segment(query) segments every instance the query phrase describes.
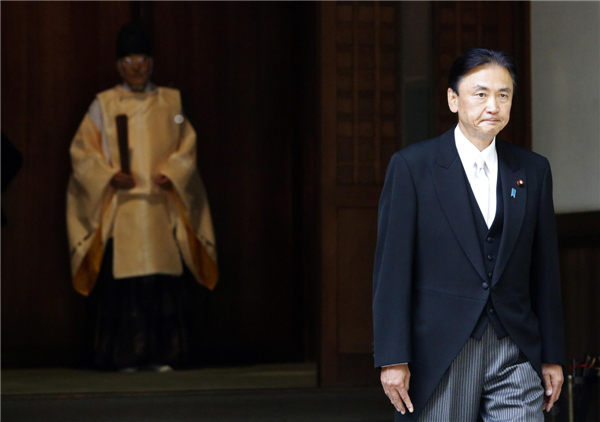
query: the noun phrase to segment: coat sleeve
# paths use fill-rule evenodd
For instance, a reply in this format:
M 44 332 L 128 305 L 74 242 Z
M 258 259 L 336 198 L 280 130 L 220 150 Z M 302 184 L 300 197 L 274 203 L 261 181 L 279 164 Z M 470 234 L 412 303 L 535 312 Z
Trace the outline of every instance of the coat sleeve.
M 549 163 L 547 162 L 543 179 L 535 233 L 533 242 L 530 278 L 530 285 L 532 308 L 538 319 L 542 344 L 541 363 L 566 365 L 565 354 L 565 341 L 560 279 L 558 245 L 556 224 L 552 194 L 552 177 Z
M 103 151 L 101 134 L 99 129 L 89 116 L 91 115 L 87 112 L 74 137 L 69 150 L 73 169 L 72 178 L 73 182 L 79 189 L 77 193 L 84 196 L 86 203 L 86 208 L 90 210 L 94 210 L 97 218 L 100 212 L 99 206 L 102 198 L 113 176 L 120 171 L 120 169 L 112 167 L 105 156 Z
M 66 203 L 68 236 L 70 248 L 71 266 L 74 288 L 82 294 L 88 295 L 94 286 L 101 264 L 103 249 L 101 225 L 103 214 L 114 194 L 114 190 L 110 185 L 111 178 L 120 170 L 111 166 L 103 152 L 101 134 L 99 129 L 90 117 L 87 112 L 74 137 L 70 147 L 70 153 L 73 171 L 68 184 Z
M 180 126 L 181 131 L 178 149 L 171 154 L 161 168 L 160 172 L 169 178 L 175 186 L 176 190 L 187 210 L 193 206 L 194 197 L 196 192 L 194 188 L 198 181 L 199 177 L 197 167 L 196 133 L 186 117 Z
M 383 190 L 380 198 L 378 218 L 378 235 L 374 267 L 373 296 L 374 347 L 375 367 L 411 362 L 411 303 L 413 254 L 417 217 L 417 199 L 412 177 L 406 161 L 400 153 L 395 153 L 388 167 Z
M 172 153 L 161 168 L 160 172 L 170 179 L 174 186 L 175 203 L 177 204 L 183 224 L 178 226 L 176 234 L 184 260 L 198 281 L 211 290 L 215 287 L 218 280 L 217 253 L 216 244 L 209 204 L 205 187 L 198 172 L 196 160 L 197 155 L 196 140 L 196 134 L 190 122 L 185 118 L 181 124 L 180 140 L 178 149 Z

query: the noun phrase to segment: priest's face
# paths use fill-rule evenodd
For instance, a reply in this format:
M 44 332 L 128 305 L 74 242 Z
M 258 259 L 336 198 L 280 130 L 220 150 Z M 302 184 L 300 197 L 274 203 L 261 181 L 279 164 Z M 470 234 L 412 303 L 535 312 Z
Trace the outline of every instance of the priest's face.
M 457 93 L 450 88 L 448 90 L 448 103 L 452 112 L 458 114 L 459 125 L 461 130 L 470 141 L 489 143 L 506 125 L 509 121 L 514 89 L 512 79 L 508 70 L 502 66 L 492 65 L 483 65 L 473 69 L 460 80 Z
M 123 79 L 133 91 L 140 92 L 144 90 L 152 72 L 153 64 L 153 59 L 149 56 L 141 54 L 133 54 L 118 60 L 117 65 L 118 70 Z

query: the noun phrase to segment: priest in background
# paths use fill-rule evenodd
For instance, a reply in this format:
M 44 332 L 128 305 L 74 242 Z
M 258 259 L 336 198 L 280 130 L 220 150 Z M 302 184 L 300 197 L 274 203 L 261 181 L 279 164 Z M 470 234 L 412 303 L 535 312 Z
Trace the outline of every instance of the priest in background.
M 123 83 L 97 94 L 76 133 L 70 148 L 73 171 L 67 190 L 67 221 L 73 284 L 76 291 L 93 299 L 95 315 L 94 352 L 93 364 L 96 368 L 129 372 L 143 368 L 164 371 L 188 362 L 191 339 L 186 312 L 190 278 L 194 279 L 208 290 L 214 289 L 218 278 L 215 243 L 208 200 L 196 164 L 196 135 L 189 121 L 183 116 L 179 90 L 154 86 L 150 80 L 153 66 L 152 47 L 148 33 L 139 24 L 127 24 L 120 30 L 117 42 L 117 67 Z M 127 116 L 126 133 L 120 136 L 115 119 L 120 115 Z M 127 163 L 120 161 L 125 154 Z

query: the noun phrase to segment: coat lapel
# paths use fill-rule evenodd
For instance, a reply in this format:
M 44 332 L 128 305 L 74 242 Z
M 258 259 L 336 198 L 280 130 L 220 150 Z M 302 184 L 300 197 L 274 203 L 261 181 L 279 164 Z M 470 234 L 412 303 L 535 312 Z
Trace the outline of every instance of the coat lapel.
M 468 188 L 465 178 L 464 169 L 456 148 L 453 128 L 441 136 L 436 161 L 431 167 L 438 196 L 445 214 L 462 248 L 476 270 L 483 279 L 487 281 L 486 273 L 481 250 L 477 237 L 477 233 L 468 195 Z
M 492 285 L 496 284 L 501 276 L 506 266 L 514 248 L 522 226 L 526 209 L 527 191 L 528 186 L 525 169 L 521 167 L 519 163 L 515 158 L 504 141 L 497 140 L 498 165 L 499 176 L 502 182 L 502 192 L 504 203 L 504 221 L 503 232 L 494 274 L 492 281 Z M 524 183 L 522 187 L 518 186 L 517 181 L 521 179 Z M 514 188 L 514 197 L 512 194 Z

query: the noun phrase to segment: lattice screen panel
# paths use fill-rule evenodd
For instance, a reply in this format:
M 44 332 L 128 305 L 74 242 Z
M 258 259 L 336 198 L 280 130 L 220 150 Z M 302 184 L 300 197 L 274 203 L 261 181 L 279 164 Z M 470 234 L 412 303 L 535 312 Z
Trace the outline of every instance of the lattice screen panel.
M 399 149 L 398 110 L 399 105 L 398 92 L 399 88 L 397 62 L 397 23 L 398 15 L 397 6 L 393 3 L 339 2 L 336 6 L 336 53 L 337 169 L 337 184 L 377 184 L 383 182 L 386 167 L 393 153 Z

